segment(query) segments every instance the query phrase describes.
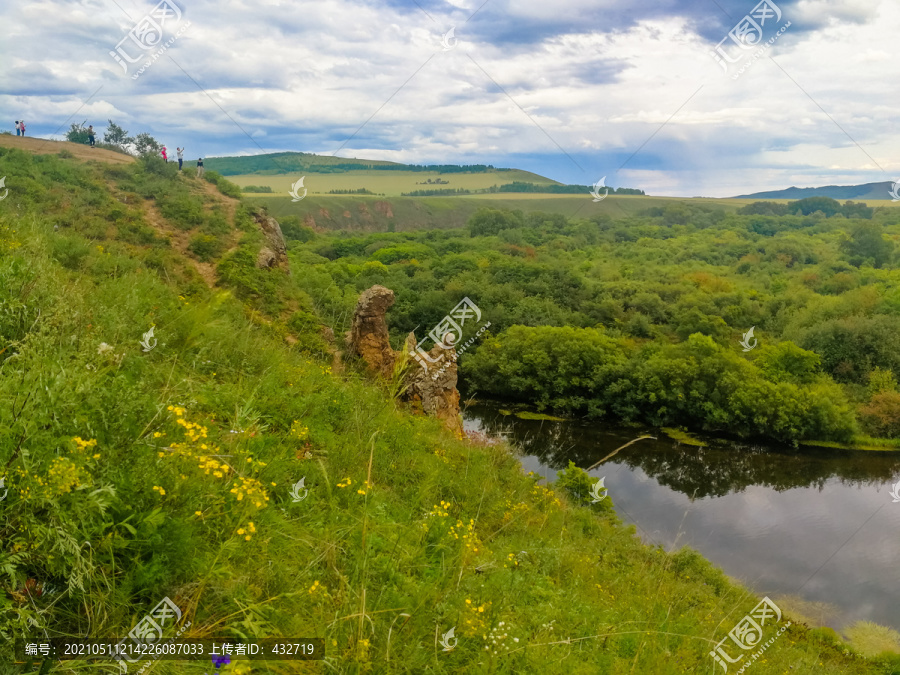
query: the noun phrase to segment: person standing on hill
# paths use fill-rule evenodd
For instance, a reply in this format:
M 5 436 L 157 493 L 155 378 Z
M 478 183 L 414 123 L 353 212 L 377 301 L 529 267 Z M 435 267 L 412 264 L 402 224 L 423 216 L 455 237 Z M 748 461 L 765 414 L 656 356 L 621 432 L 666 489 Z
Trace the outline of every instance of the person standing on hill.
M 20 122 L 16 119 L 15 124 L 16 135 L 19 136 L 21 135 Z
M 87 132 L 88 134 L 90 147 L 95 147 L 95 133 L 91 124 L 88 128 Z
M 197 174 L 198 178 L 203 178 L 204 174 L 203 158 L 199 158 L 197 162 Z
M 167 151 L 166 146 L 163 145 L 161 149 L 161 154 L 166 163 L 168 162 Z
M 179 171 L 183 170 L 182 169 L 183 161 L 183 154 L 184 148 L 180 147 L 177 147 L 176 149 L 178 164 Z
M 24 138 L 25 134 L 26 128 L 24 120 L 23 120 L 19 122 L 19 123 L 21 131 L 21 134 Z

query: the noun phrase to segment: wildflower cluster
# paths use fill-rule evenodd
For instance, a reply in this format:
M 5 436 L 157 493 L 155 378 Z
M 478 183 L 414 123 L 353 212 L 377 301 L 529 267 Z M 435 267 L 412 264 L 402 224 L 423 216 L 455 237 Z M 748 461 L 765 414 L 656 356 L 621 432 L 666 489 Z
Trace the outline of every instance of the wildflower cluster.
M 198 456 L 199 465 L 198 468 L 205 471 L 205 475 L 209 475 L 212 471 L 212 475 L 217 478 L 222 478 L 232 469 L 229 465 L 214 458 L 205 456 Z
M 262 483 L 257 479 L 245 477 L 240 477 L 237 484 L 229 491 L 236 496 L 237 501 L 242 501 L 245 497 L 258 508 L 265 508 L 266 504 L 269 500 L 269 496 Z
M 476 605 L 469 599 L 465 599 L 465 612 L 463 617 L 461 634 L 465 636 L 474 636 L 484 631 L 486 624 L 485 612 L 490 609 L 491 602 L 480 605 Z
M 435 517 L 441 518 L 449 516 L 449 510 L 451 503 L 441 500 L 440 505 L 434 505 L 431 511 L 425 514 L 426 522 L 421 523 L 424 530 L 429 530 L 428 520 Z
M 365 482 L 364 480 L 363 488 L 357 490 L 357 494 L 365 495 L 367 490 L 373 488 L 374 484 L 367 480 Z
M 343 488 L 348 487 L 351 485 L 352 481 L 350 477 L 347 477 L 337 484 L 338 489 L 339 488 Z
M 0 252 L 5 251 L 11 251 L 21 246 L 21 243 L 12 239 L 17 233 L 7 225 L 0 225 Z
M 543 501 L 548 505 L 552 504 L 558 507 L 562 506 L 561 502 L 551 488 L 535 484 L 532 490 L 532 495 L 539 501 Z
M 92 478 L 89 468 L 91 463 L 100 458 L 100 453 L 93 452 L 98 442 L 94 439 L 86 440 L 79 437 L 73 437 L 74 449 L 70 456 L 58 456 L 52 460 L 45 475 L 36 472 L 31 475 L 21 467 L 16 469 L 19 496 L 23 499 L 35 498 L 42 499 L 51 499 L 70 492 L 74 489 L 90 485 Z
M 96 447 L 97 443 L 96 439 L 86 440 L 76 436 L 73 440 L 76 446 L 76 453 L 86 455 L 90 455 L 90 458 L 95 460 L 100 458 L 100 453 L 92 453 L 91 450 Z
M 89 476 L 85 470 L 67 457 L 58 457 L 53 460 L 48 471 L 46 483 L 39 480 L 40 483 L 46 487 L 52 496 L 58 496 L 69 492 L 74 488 L 89 480 Z
M 250 541 L 252 537 L 250 535 L 256 532 L 256 528 L 254 523 L 251 520 L 248 524 L 247 529 L 243 528 L 244 527 L 236 529 L 236 534 L 244 537 L 245 541 Z
M 508 553 L 507 559 L 504 563 L 503 567 L 513 568 L 519 566 L 519 561 L 516 553 Z
M 521 502 L 513 505 L 512 500 L 507 500 L 505 504 L 507 508 L 503 515 L 503 521 L 508 522 L 514 519 L 518 515 L 528 510 L 529 507 L 527 503 Z
M 498 625 L 490 630 L 490 632 L 482 636 L 485 641 L 490 643 L 485 646 L 485 650 L 498 655 L 498 649 L 509 651 L 509 647 L 506 643 L 508 636 L 507 629 L 504 622 L 500 621 Z M 513 638 L 514 644 L 519 642 L 519 638 Z
M 308 590 L 308 593 L 311 595 L 315 594 L 319 590 L 323 591 L 323 592 L 327 590 L 325 586 L 320 585 L 320 583 L 317 579 Z
M 309 429 L 303 424 L 296 420 L 294 420 L 290 431 L 290 435 L 295 438 L 302 441 L 307 439 L 309 434 Z
M 158 492 L 160 496 L 165 496 L 166 492 L 165 489 L 159 486 L 154 485 L 152 489 L 157 492 Z
M 477 553 L 481 544 L 475 531 L 474 519 L 470 519 L 466 526 L 461 520 L 457 520 L 456 524 L 451 526 L 450 533 L 456 540 L 462 538 L 465 552 Z

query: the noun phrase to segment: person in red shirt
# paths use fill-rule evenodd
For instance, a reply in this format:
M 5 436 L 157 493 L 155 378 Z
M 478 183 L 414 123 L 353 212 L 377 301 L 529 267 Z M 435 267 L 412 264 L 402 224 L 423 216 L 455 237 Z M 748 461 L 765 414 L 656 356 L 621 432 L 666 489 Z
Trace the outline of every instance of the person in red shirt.
M 167 151 L 166 147 L 162 145 L 161 154 L 166 163 L 168 162 Z

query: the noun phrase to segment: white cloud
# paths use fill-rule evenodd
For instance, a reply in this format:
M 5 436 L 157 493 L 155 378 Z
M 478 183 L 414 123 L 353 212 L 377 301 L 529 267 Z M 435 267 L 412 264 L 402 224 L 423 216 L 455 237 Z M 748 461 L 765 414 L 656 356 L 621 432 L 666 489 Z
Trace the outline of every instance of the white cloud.
M 585 21 L 546 33 L 546 26 L 558 19 L 559 7 L 544 2 L 508 3 L 492 0 L 468 23 L 462 23 L 482 2 L 446 4 L 442 12 L 425 5 L 432 20 L 414 5 L 399 7 L 349 0 L 281 2 L 195 0 L 183 8 L 191 25 L 167 53 L 135 82 L 123 74 L 108 53 L 154 2 L 121 2 L 126 13 L 99 0 L 46 0 L 0 11 L 7 33 L 9 64 L 0 74 L 0 111 L 12 120 L 24 115 L 34 129 L 57 128 L 69 115 L 102 123 L 110 116 L 135 131 L 149 129 L 163 140 L 174 136 L 207 148 L 207 154 L 286 149 L 333 152 L 346 143 L 341 154 L 415 162 L 480 160 L 504 166 L 504 157 L 545 155 L 561 180 L 584 183 L 587 176 L 611 174 L 628 160 L 617 176 L 649 191 L 662 188 L 670 194 L 716 196 L 784 186 L 791 178 L 853 182 L 886 180 L 879 168 L 896 172 L 900 144 L 892 133 L 899 120 L 891 95 L 893 36 L 900 27 L 900 8 L 881 2 L 828 2 L 829 22 L 821 2 L 782 3 L 786 19 L 795 23 L 769 51 L 777 64 L 764 57 L 736 81 L 724 75 L 709 53 L 714 44 L 695 33 L 708 14 L 673 13 L 612 23 L 617 5 L 581 2 Z M 458 43 L 454 50 L 441 51 L 440 36 L 455 24 Z M 584 172 L 567 160 L 557 145 L 577 159 Z M 808 31 L 802 22 L 816 19 L 822 27 Z

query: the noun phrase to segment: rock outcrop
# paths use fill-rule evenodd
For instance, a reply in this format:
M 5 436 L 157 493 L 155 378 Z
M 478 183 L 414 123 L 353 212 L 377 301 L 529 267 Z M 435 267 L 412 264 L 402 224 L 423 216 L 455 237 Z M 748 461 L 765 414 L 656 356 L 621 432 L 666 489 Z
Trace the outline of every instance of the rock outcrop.
M 393 380 L 395 364 L 403 364 L 403 385 L 401 399 L 420 404 L 424 413 L 442 420 L 446 427 L 458 434 L 462 433 L 457 385 L 457 370 L 455 349 L 446 350 L 436 344 L 428 354 L 430 358 L 421 360 L 428 365 L 426 370 L 411 354 L 415 352 L 417 342 L 414 333 L 409 334 L 403 352 L 396 352 L 391 348 L 385 315 L 394 302 L 393 291 L 377 284 L 361 294 L 352 320 L 351 329 L 346 335 L 349 354 L 362 358 L 370 374 L 389 380 Z
M 389 336 L 385 317 L 387 310 L 394 304 L 394 294 L 392 290 L 376 284 L 362 293 L 353 316 L 351 327 L 346 340 L 350 354 L 362 358 L 371 374 L 378 375 L 388 379 L 392 377 L 395 359 L 395 354 L 389 343 Z
M 435 362 L 425 361 L 429 364 L 427 370 L 413 360 L 407 379 L 408 386 L 403 397 L 408 400 L 421 402 L 424 413 L 442 420 L 446 427 L 458 434 L 462 434 L 462 428 L 459 405 L 460 397 L 457 387 L 457 366 L 455 349 L 445 350 L 436 344 L 428 354 Z M 405 349 L 407 353 L 414 352 L 417 344 L 415 334 L 411 332 L 406 340 Z
M 286 250 L 286 246 L 282 231 L 278 222 L 264 212 L 254 214 L 254 219 L 265 238 L 265 243 L 258 252 L 257 259 L 257 266 L 261 268 L 282 268 L 290 275 L 290 270 Z

